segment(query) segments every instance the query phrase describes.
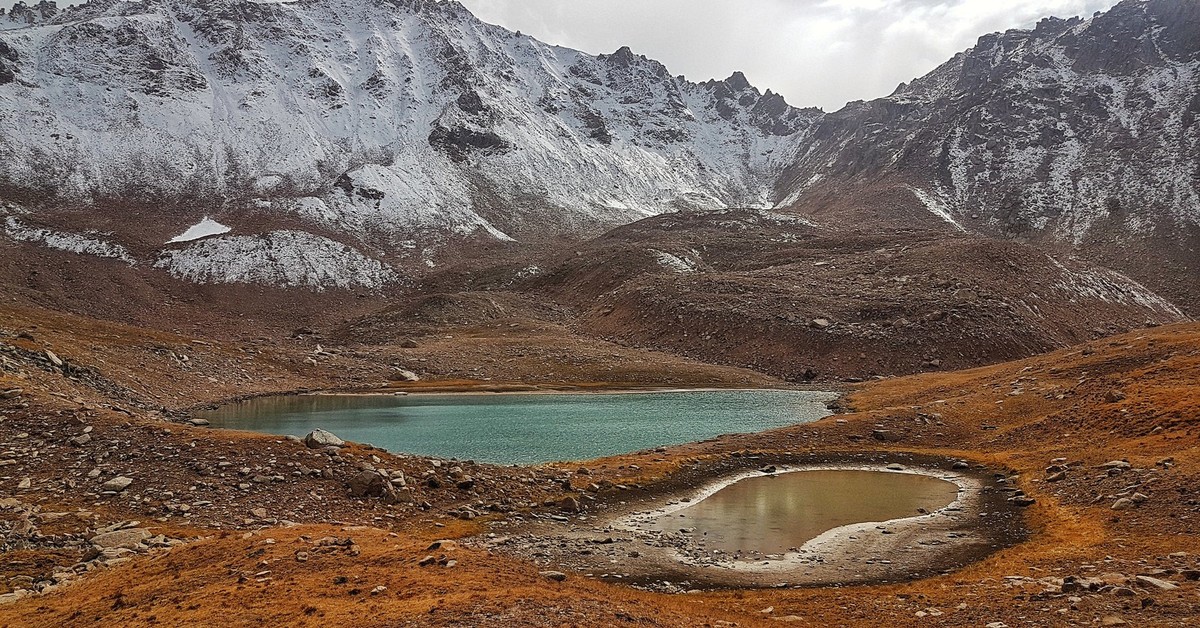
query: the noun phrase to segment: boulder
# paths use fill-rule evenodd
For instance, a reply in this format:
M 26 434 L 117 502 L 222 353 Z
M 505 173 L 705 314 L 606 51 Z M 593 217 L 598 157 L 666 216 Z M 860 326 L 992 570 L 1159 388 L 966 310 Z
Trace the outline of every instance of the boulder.
M 1179 588 L 1178 584 L 1149 576 L 1139 575 L 1135 578 L 1138 583 L 1162 590 L 1174 590 Z
M 878 429 L 872 431 L 872 437 L 876 440 L 883 442 L 888 442 L 892 443 L 899 442 L 903 439 L 903 435 L 897 432 L 886 430 Z
M 345 442 L 332 433 L 323 429 L 316 429 L 305 436 L 304 442 L 307 447 L 314 449 L 321 449 L 327 447 L 341 447 L 345 446 Z
M 139 528 L 131 528 L 103 533 L 95 536 L 90 539 L 92 544 L 101 549 L 134 549 L 141 543 L 152 536 L 148 530 Z
M 48 359 L 53 366 L 60 368 L 64 366 L 64 361 L 52 351 L 47 349 L 44 352 L 45 357 Z
M 392 373 L 391 378 L 392 381 L 400 381 L 413 383 L 420 381 L 420 377 L 415 373 L 409 370 L 400 368 L 395 368 Z
M 562 582 L 566 580 L 567 576 L 565 573 L 557 571 L 540 571 L 539 575 L 545 578 L 558 582 Z
M 381 497 L 391 492 L 391 487 L 389 482 L 381 475 L 377 472 L 364 470 L 351 478 L 348 482 L 351 496 L 358 497 Z
M 132 484 L 133 480 L 130 478 L 122 476 L 118 476 L 104 483 L 101 488 L 104 491 L 121 492 L 127 489 Z

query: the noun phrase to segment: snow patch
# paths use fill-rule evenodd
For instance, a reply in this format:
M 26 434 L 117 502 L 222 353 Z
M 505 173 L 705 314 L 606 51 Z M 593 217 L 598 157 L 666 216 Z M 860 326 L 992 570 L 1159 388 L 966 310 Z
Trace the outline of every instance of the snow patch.
M 7 216 L 4 223 L 5 233 L 11 239 L 22 242 L 39 243 L 53 249 L 104 258 L 117 259 L 131 266 L 136 263 L 128 250 L 123 246 L 87 235 L 57 231 L 29 226 L 12 216 Z
M 651 249 L 650 252 L 655 255 L 660 265 L 667 269 L 680 274 L 693 273 L 697 271 L 697 263 L 691 259 L 687 259 L 662 251 Z
M 204 284 L 252 284 L 285 287 L 305 288 L 321 291 L 331 288 L 348 289 L 364 288 L 377 290 L 398 279 L 396 273 L 384 263 L 366 256 L 354 248 L 327 238 L 301 231 L 283 230 L 258 235 L 217 237 L 196 242 L 183 249 L 164 251 L 153 266 L 167 270 L 174 277 Z
M 927 192 L 923 190 L 910 186 L 907 187 L 929 211 L 944 221 L 955 227 L 959 231 L 964 233 L 968 230 L 955 220 L 948 206 Z
M 1053 285 L 1057 289 L 1078 297 L 1125 305 L 1135 305 L 1179 319 L 1184 319 L 1185 315 L 1174 305 L 1127 276 L 1112 270 L 1101 268 L 1095 268 L 1079 271 L 1069 269 L 1056 260 L 1050 259 L 1061 272 L 1061 278 Z
M 190 227 L 181 234 L 168 241 L 167 244 L 184 243 L 230 232 L 232 228 L 205 216 L 200 222 Z

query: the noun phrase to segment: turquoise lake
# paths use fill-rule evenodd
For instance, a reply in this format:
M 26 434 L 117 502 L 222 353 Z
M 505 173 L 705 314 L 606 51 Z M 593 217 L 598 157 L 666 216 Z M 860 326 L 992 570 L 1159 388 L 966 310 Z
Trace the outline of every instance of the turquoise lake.
M 504 464 L 531 464 L 554 461 L 588 459 L 702 440 L 729 433 L 748 433 L 817 420 L 831 414 L 825 405 L 837 395 L 823 392 L 763 390 L 726 390 L 609 394 L 520 394 L 373 396 L 331 395 L 289 396 L 259 398 L 197 414 L 211 422 L 212 427 L 301 436 L 318 427 L 328 430 L 346 440 L 370 444 L 395 452 Z

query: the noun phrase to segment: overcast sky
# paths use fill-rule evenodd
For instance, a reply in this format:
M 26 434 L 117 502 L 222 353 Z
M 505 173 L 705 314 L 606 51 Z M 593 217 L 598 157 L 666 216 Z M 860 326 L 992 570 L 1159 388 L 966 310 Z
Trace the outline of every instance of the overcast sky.
M 925 74 L 960 51 L 972 46 L 980 35 L 1012 28 L 1031 28 L 1042 16 L 1087 16 L 1116 4 L 1114 0 L 509 0 L 459 0 L 483 20 L 528 34 L 548 43 L 561 45 L 596 54 L 612 52 L 623 45 L 665 64 L 674 73 L 695 81 L 726 77 L 740 69 L 754 85 L 783 94 L 793 106 L 820 106 L 828 111 L 839 109 L 848 101 L 886 96 L 899 84 Z

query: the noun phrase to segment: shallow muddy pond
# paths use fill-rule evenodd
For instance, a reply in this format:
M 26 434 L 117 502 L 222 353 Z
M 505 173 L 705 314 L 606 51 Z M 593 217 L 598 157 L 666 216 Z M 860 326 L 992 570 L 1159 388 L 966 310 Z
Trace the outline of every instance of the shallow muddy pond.
M 817 420 L 830 414 L 825 405 L 837 395 L 821 392 L 753 390 L 729 390 L 612 394 L 516 394 L 376 396 L 325 395 L 265 397 L 197 414 L 217 427 L 302 436 L 316 427 L 326 429 L 349 441 L 369 443 L 394 452 L 474 460 L 502 464 L 591 459 L 655 447 L 697 441 L 728 433 L 747 433 Z
M 658 517 L 641 528 L 674 532 L 687 531 L 704 549 L 735 553 L 783 554 L 832 529 L 855 523 L 880 522 L 920 515 L 920 509 L 931 513 L 955 502 L 959 490 L 957 484 L 920 474 L 850 470 L 812 470 L 749 478 L 736 482 L 685 508 Z

